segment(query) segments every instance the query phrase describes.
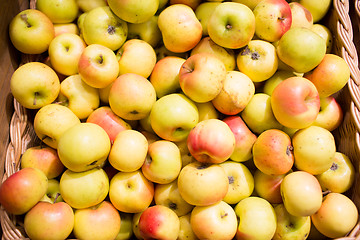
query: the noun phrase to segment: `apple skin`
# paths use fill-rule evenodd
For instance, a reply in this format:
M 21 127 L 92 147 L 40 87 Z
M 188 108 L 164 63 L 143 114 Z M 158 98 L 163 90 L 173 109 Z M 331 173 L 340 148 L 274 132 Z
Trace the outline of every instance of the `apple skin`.
M 81 209 L 76 209 L 74 215 L 74 227 L 73 231 L 74 235 L 77 239 L 115 239 L 120 230 L 121 220 L 120 215 L 117 209 L 108 201 L 105 200 L 95 206 L 89 208 Z
M 322 191 L 320 184 L 315 176 L 307 172 L 298 170 L 287 174 L 282 181 L 280 187 L 281 194 L 285 208 L 291 215 L 298 216 L 310 216 L 316 212 L 320 209 L 323 198 Z
M 48 185 L 46 193 L 40 201 L 46 201 L 50 203 L 64 202 L 63 198 L 61 197 L 60 190 L 60 183 L 57 177 L 52 179 L 48 179 Z
M 278 175 L 269 175 L 262 172 L 258 169 L 256 169 L 253 175 L 254 177 L 254 189 L 257 195 L 262 198 L 266 199 L 268 201 L 272 204 L 278 204 L 283 202 L 282 199 L 280 189 L 281 183 L 286 174 Z
M 253 10 L 255 17 L 256 26 L 255 31 L 256 36 L 266 41 L 270 42 L 274 42 L 280 39 L 284 33 L 288 31 L 291 27 L 292 23 L 292 16 L 291 9 L 288 3 L 284 0 L 267 0 L 258 3 Z
M 36 1 L 36 9 L 37 9 L 47 15 L 52 22 L 55 23 L 69 23 L 74 21 L 78 15 L 79 11 L 79 8 L 77 3 L 76 0 L 38 0 L 40 1 Z
M 143 211 L 140 217 L 138 225 L 140 234 L 144 239 L 177 239 L 178 233 L 179 235 L 180 223 L 179 218 L 174 211 L 167 207 L 162 205 L 153 205 Z
M 332 131 L 339 127 L 342 122 L 344 117 L 344 113 L 340 105 L 334 96 L 330 96 L 326 97 L 320 98 L 320 109 L 319 113 L 317 117 L 312 125 L 319 126 L 324 128 L 330 131 Z
M 310 11 L 313 17 L 313 22 L 316 23 L 318 22 L 325 16 L 329 9 L 332 3 L 331 0 L 326 0 L 314 1 L 316 2 L 309 0 L 295 0 L 298 2 Z
M 221 46 L 226 48 L 235 49 L 243 47 L 247 45 L 253 37 L 255 32 L 255 17 L 251 9 L 245 5 L 235 2 L 221 2 L 213 11 L 207 23 L 208 33 L 210 38 L 217 44 Z
M 293 28 L 296 27 L 304 27 L 310 29 L 312 28 L 313 24 L 313 18 L 311 12 L 298 2 L 290 2 L 289 5 L 291 9 L 292 21 L 291 27 Z
M 233 239 L 237 231 L 237 217 L 234 210 L 232 206 L 227 203 L 223 201 L 207 206 L 195 206 L 191 213 L 190 220 L 191 226 L 196 236 L 200 239 Z M 211 229 L 211 231 L 208 230 Z
M 195 11 L 202 1 L 200 0 L 170 0 L 168 1 L 170 5 L 178 4 L 182 4 L 186 5 L 190 7 Z
M 198 239 L 192 229 L 190 221 L 191 217 L 191 213 L 179 217 L 180 225 L 180 229 L 179 233 L 178 240 L 198 240 Z
M 43 146 L 39 145 L 41 146 L 36 146 L 27 148 L 21 156 L 20 163 L 21 170 L 23 168 L 32 167 L 37 168 L 43 171 L 48 179 L 52 179 L 60 176 L 64 169 L 64 166 L 60 160 L 57 153 L 56 149 L 47 146 Z
M 271 98 L 271 107 L 273 111 L 274 116 L 279 122 L 281 124 L 286 127 L 298 129 L 304 128 L 309 126 L 315 121 L 320 109 L 320 99 L 319 94 L 314 84 L 310 81 L 305 78 L 301 77 L 290 77 L 277 85 L 273 91 Z
M 120 230 L 118 234 L 115 239 L 116 240 L 122 240 L 131 239 L 132 235 L 133 237 L 132 222 L 133 218 L 133 214 L 129 213 L 119 212 L 120 214 L 121 221 Z
M 353 201 L 348 197 L 340 193 L 330 193 L 325 196 L 321 206 L 319 210 L 314 214 L 311 217 L 312 222 L 318 231 L 324 235 L 330 238 L 338 238 L 343 237 L 354 228 L 358 221 L 359 216 L 357 207 Z
M 224 198 L 228 191 L 229 185 L 229 181 L 227 175 L 225 171 L 222 167 L 217 164 L 207 164 L 196 161 L 188 164 L 181 170 L 177 180 L 178 182 L 178 187 L 180 194 L 185 201 L 192 205 L 199 206 L 207 206 L 218 202 Z
M 55 37 L 64 33 L 71 33 L 75 34 L 79 36 L 80 34 L 79 29 L 76 23 L 70 22 L 72 23 L 58 23 L 54 24 L 55 36 Z
M 187 144 L 189 151 L 194 158 L 198 161 L 204 163 L 220 163 L 225 161 L 230 158 L 235 148 L 235 137 L 229 126 L 226 123 L 219 119 L 207 119 L 209 120 L 204 120 L 198 123 L 190 132 L 187 139 Z
M 286 133 L 280 130 L 276 129 L 270 129 L 261 133 L 253 145 L 252 151 L 253 155 L 253 160 L 256 167 L 261 171 L 266 174 L 271 175 L 280 175 L 284 174 L 288 172 L 292 169 L 294 162 L 293 145 L 292 147 L 291 139 Z
M 11 42 L 16 49 L 21 52 L 27 54 L 40 54 L 48 50 L 50 43 L 55 36 L 54 26 L 50 19 L 42 12 L 38 10 L 34 9 L 25 9 L 17 14 L 11 21 L 9 25 L 9 35 Z
M 241 3 L 247 6 L 252 10 L 255 10 L 253 9 L 257 6 L 256 5 L 260 3 L 260 1 L 263 1 L 261 0 L 233 0 L 231 1 Z M 217 0 L 212 0 L 215 1 Z
M 54 203 L 44 202 L 38 202 L 33 208 L 26 213 L 24 220 L 24 228 L 26 233 L 29 238 L 34 239 L 66 239 L 72 232 L 74 225 L 74 213 L 72 208 L 67 203 L 63 202 Z
M 202 26 L 203 36 L 208 36 L 207 24 L 210 17 L 215 8 L 221 3 L 219 2 L 202 2 L 194 9 L 195 13 L 195 14 Z
M 29 62 L 22 65 L 15 70 L 11 77 L 10 82 L 10 89 L 13 96 L 23 107 L 31 109 L 38 109 L 55 101 L 60 91 L 60 81 L 58 76 L 54 70 L 46 64 L 39 62 Z
M 148 43 L 154 48 L 156 48 L 161 42 L 161 33 L 157 23 L 158 23 L 158 15 L 154 15 L 148 20 L 142 23 L 127 23 L 128 27 L 128 38 L 126 39 L 140 39 Z
M 220 114 L 214 106 L 212 102 L 206 102 L 204 103 L 195 103 L 195 104 L 197 107 L 199 115 L 199 122 L 204 120 L 209 119 L 219 118 L 220 116 Z
M 102 127 L 107 133 L 110 139 L 112 145 L 114 141 L 119 132 L 132 129 L 132 127 L 125 121 L 113 112 L 109 106 L 100 106 L 100 107 L 96 109 L 87 117 L 86 122 L 93 123 L 98 125 Z
M 186 5 L 182 4 L 175 4 L 167 7 L 159 13 L 158 25 L 162 35 L 162 39 L 165 47 L 170 51 L 176 53 L 183 53 L 189 51 L 193 48 L 198 44 L 202 37 L 202 26 L 195 14 L 194 10 L 190 7 Z
M 295 72 L 284 70 L 277 70 L 274 74 L 274 75 L 269 78 L 264 82 L 263 89 L 263 93 L 267 94 L 270 96 L 271 96 L 274 89 L 279 83 L 288 78 L 296 76 L 294 73 Z
M 326 42 L 327 50 L 326 48 L 326 53 L 328 54 L 332 52 L 333 42 L 333 36 L 329 28 L 326 26 L 322 24 L 318 23 L 314 24 L 313 23 L 311 30 L 312 30 L 321 36 Z

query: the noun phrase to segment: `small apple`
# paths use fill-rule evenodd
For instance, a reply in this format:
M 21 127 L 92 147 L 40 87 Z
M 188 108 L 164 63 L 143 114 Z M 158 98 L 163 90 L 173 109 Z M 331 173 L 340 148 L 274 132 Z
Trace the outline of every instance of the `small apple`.
M 79 8 L 82 12 L 87 12 L 97 7 L 107 6 L 107 0 L 76 0 L 77 4 L 78 4 Z
M 289 5 L 291 9 L 292 21 L 291 27 L 293 28 L 296 27 L 304 27 L 310 29 L 312 28 L 313 24 L 313 18 L 311 12 L 298 2 L 290 2 Z
M 178 4 L 182 4 L 186 5 L 190 7 L 195 11 L 202 1 L 200 0 L 169 0 L 169 4 L 171 5 Z
M 263 198 L 270 202 L 271 204 L 275 204 L 282 203 L 282 199 L 280 189 L 281 183 L 286 174 L 278 175 L 269 175 L 262 172 L 258 169 L 256 169 L 253 176 L 254 178 L 254 189 L 256 193 L 259 197 Z
M 203 36 L 208 36 L 207 24 L 210 17 L 214 10 L 220 3 L 221 2 L 210 2 L 206 1 L 208 2 L 202 2 L 197 6 L 195 10 L 195 14 L 202 26 Z
M 333 42 L 334 38 L 332 34 L 332 33 L 328 27 L 322 24 L 318 23 L 314 24 L 313 23 L 311 30 L 312 30 L 321 36 L 326 42 L 327 50 L 326 48 L 326 53 L 328 54 L 332 52 Z
M 48 179 L 48 185 L 46 193 L 40 201 L 46 201 L 50 203 L 64 202 L 63 198 L 61 197 L 60 188 L 60 183 L 58 179 L 52 178 L 54 179 Z
M 79 11 L 79 8 L 77 4 L 76 0 L 37 0 L 36 3 L 36 9 L 37 9 L 47 15 L 52 22 L 55 23 L 69 23 L 74 21 L 78 15 Z
M 231 1 L 241 3 L 247 6 L 252 10 L 254 10 L 254 8 L 255 8 L 257 4 L 258 4 L 263 0 L 233 0 Z M 213 0 L 211 1 L 215 1 L 217 0 Z
M 70 23 L 57 23 L 53 24 L 54 26 L 55 33 L 55 37 L 64 33 L 70 33 L 75 34 L 79 36 L 80 34 L 79 28 L 76 23 L 72 22 Z
M 296 76 L 294 73 L 295 72 L 284 70 L 277 70 L 273 75 L 264 82 L 263 89 L 263 93 L 267 94 L 270 96 L 271 96 L 274 89 L 279 83 L 288 78 Z
M 298 2 L 310 11 L 313 17 L 313 22 L 316 23 L 320 21 L 326 14 L 331 6 L 332 6 L 332 2 L 329 0 L 320 0 L 316 1 L 308 0 L 297 0 L 297 2 Z
M 344 114 L 342 108 L 336 98 L 332 96 L 330 96 L 326 97 L 320 98 L 320 110 L 318 115 L 312 125 L 314 125 L 322 127 L 330 131 L 332 131 L 339 127 L 343 120 L 344 116 Z
M 214 106 L 212 102 L 198 103 L 195 102 L 195 104 L 197 107 L 199 115 L 199 122 L 208 119 L 212 119 L 219 118 L 220 116 L 219 112 L 217 110 Z
M 180 229 L 178 237 L 178 240 L 198 240 L 198 239 L 192 229 L 190 221 L 191 215 L 191 213 L 179 217 L 180 225 Z
M 119 212 L 121 220 L 120 230 L 115 239 L 116 240 L 124 240 L 131 239 L 132 235 L 133 237 L 132 222 L 133 218 L 133 214 L 129 213 Z
M 145 2 L 141 0 L 125 1 L 111 0 L 107 0 L 107 2 L 111 10 L 112 11 L 120 18 L 127 22 L 132 23 L 141 23 L 146 21 L 152 17 L 153 16 L 154 16 L 158 9 L 159 4 L 159 0 L 151 0 L 145 1 Z
M 132 230 L 133 232 L 135 238 L 136 236 L 136 239 L 143 239 L 143 238 L 140 233 L 139 228 L 139 222 L 142 212 L 137 212 L 139 213 L 135 213 L 133 214 L 132 225 Z
M 158 15 L 154 15 L 148 20 L 144 22 L 140 23 L 129 23 L 128 21 L 128 38 L 126 39 L 140 39 L 146 42 L 152 46 L 154 48 L 158 46 L 161 42 L 161 33 L 157 23 L 158 23 Z

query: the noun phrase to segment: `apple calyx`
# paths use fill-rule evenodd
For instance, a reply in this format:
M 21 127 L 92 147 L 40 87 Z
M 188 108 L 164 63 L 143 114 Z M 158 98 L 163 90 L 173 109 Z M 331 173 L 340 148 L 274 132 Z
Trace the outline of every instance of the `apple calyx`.
M 229 184 L 235 183 L 234 182 L 235 180 L 233 176 L 228 176 Z
M 168 206 L 169 208 L 173 210 L 177 210 L 178 208 L 176 203 L 172 202 L 170 202 Z
M 292 155 L 292 151 L 294 150 L 293 146 L 289 145 L 288 145 L 286 149 L 286 155 L 288 155 L 288 156 Z
M 260 58 L 260 54 L 255 50 L 256 51 L 251 51 L 249 47 L 247 46 L 246 45 L 241 53 L 240 53 L 242 56 L 251 54 L 251 59 L 254 60 L 258 60 Z
M 26 24 L 27 28 L 33 27 L 32 26 L 28 21 L 28 19 L 27 14 L 21 14 L 20 17 Z
M 114 26 L 110 25 L 108 25 L 107 32 L 111 35 L 115 34 L 116 30 Z
M 211 164 L 209 163 L 200 163 L 199 167 L 198 165 L 197 168 L 198 169 L 200 170 L 208 168 Z
M 330 170 L 335 171 L 337 170 L 339 166 L 338 165 L 337 163 L 333 163 L 331 167 L 330 166 Z

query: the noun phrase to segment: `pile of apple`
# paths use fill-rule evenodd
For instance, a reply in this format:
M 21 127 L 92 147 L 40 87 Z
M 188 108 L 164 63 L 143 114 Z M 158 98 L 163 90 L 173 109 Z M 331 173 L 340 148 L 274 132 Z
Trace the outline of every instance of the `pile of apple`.
M 350 70 L 344 59 L 332 53 L 332 33 L 321 21 L 330 9 L 331 1 L 239 0 L 228 1 L 214 0 L 131 0 L 36 0 L 36 9 L 26 9 L 13 18 L 9 27 L 10 40 L 21 53 L 41 55 L 41 61 L 23 63 L 13 74 L 11 80 L 11 93 L 22 106 L 34 112 L 33 127 L 42 144 L 27 149 L 22 156 L 20 170 L 3 181 L 0 190 L 0 203 L 8 213 L 23 216 L 25 232 L 30 239 L 128 239 L 132 237 L 140 239 L 317 239 L 342 237 L 354 228 L 358 220 L 358 209 L 346 193 L 354 183 L 355 169 L 349 157 L 338 151 L 332 132 L 343 122 L 343 111 L 335 96 L 346 84 L 350 76 Z

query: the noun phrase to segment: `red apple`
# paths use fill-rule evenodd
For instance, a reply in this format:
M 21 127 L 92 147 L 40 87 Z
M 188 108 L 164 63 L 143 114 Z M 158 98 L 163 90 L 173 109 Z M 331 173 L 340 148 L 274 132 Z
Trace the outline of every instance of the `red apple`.
M 258 195 L 260 197 L 265 199 L 271 203 L 273 204 L 282 203 L 282 199 L 280 189 L 281 183 L 286 174 L 278 175 L 269 175 L 264 173 L 257 169 L 254 174 L 254 185 L 255 191 Z

